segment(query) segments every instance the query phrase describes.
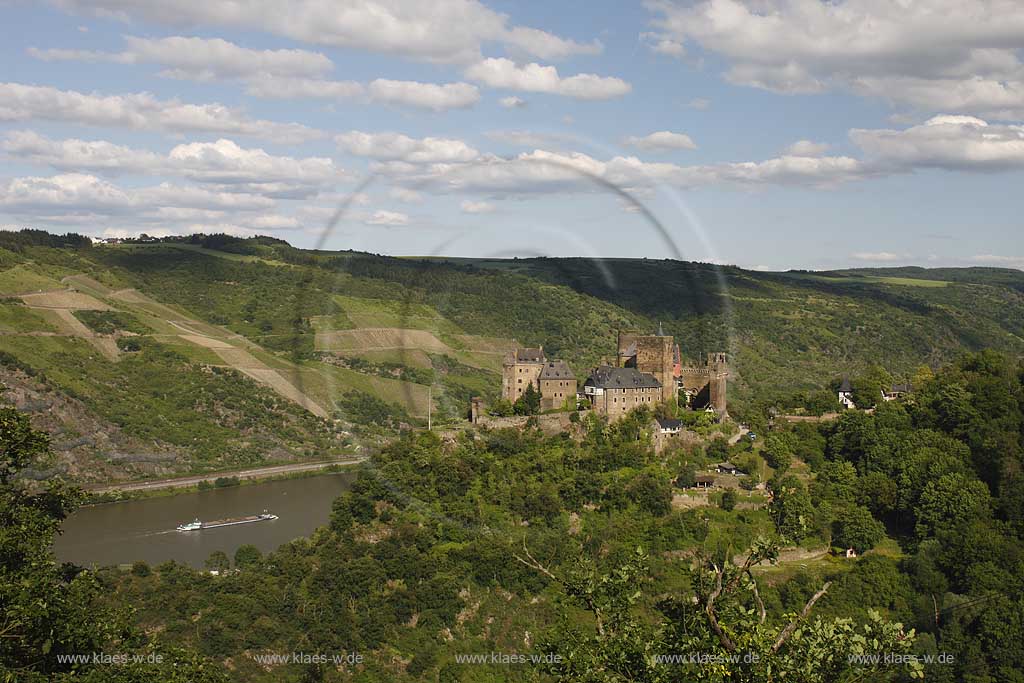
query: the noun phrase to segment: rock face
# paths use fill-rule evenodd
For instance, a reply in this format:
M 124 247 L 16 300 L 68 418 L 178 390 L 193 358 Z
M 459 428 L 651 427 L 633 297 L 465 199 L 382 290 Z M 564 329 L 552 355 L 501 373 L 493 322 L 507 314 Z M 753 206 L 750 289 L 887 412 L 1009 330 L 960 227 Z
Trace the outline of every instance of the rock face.
M 45 382 L 12 368 L 0 365 L 0 401 L 29 415 L 33 427 L 51 433 L 54 460 L 28 473 L 31 479 L 41 479 L 62 475 L 82 484 L 116 482 L 147 476 L 170 476 L 188 469 L 188 456 L 169 444 L 140 440 L 126 434 L 116 425 L 97 416 L 79 401 L 49 387 Z

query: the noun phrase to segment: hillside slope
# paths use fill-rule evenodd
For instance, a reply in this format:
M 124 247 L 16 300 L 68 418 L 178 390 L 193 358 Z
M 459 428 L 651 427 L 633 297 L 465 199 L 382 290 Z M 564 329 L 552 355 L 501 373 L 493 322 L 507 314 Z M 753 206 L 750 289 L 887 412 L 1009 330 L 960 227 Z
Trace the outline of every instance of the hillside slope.
M 550 356 L 565 357 L 580 375 L 614 353 L 616 329 L 663 329 L 677 337 L 688 359 L 724 348 L 732 354 L 730 401 L 736 411 L 826 386 L 837 376 L 880 364 L 899 377 L 924 364 L 935 366 L 967 350 L 990 348 L 1024 354 L 1024 272 L 1000 269 L 877 269 L 820 273 L 765 273 L 696 263 L 644 260 L 526 259 L 506 261 L 403 259 L 351 252 L 312 252 L 269 238 L 241 239 L 215 236 L 93 247 L 77 237 L 25 232 L 0 234 L 0 338 L 5 381 L 23 386 L 29 372 L 44 383 L 35 390 L 76 402 L 90 417 L 68 431 L 119 431 L 132 447 L 95 446 L 88 457 L 69 455 L 64 469 L 82 476 L 130 478 L 322 456 L 344 451 L 348 430 L 374 442 L 426 416 L 429 391 L 435 420 L 461 420 L 470 395 L 496 396 L 502 354 L 515 343 L 544 346 Z M 134 458 L 148 450 L 160 455 L 154 459 Z

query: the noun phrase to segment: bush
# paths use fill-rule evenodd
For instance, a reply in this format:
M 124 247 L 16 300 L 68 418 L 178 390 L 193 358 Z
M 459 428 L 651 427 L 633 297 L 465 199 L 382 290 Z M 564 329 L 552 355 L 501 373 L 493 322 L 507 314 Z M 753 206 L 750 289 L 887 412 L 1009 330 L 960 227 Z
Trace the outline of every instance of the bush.
M 735 490 L 730 488 L 725 490 L 722 494 L 719 501 L 719 507 L 726 512 L 734 510 L 738 500 L 738 496 Z

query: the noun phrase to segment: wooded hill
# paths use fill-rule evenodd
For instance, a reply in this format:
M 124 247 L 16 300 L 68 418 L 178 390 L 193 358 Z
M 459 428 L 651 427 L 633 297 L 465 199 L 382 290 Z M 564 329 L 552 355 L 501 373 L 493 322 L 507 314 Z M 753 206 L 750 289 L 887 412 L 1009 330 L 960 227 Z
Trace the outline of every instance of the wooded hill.
M 461 420 L 471 395 L 495 396 L 502 354 L 514 343 L 544 346 L 549 356 L 565 358 L 580 375 L 614 353 L 616 329 L 663 330 L 676 336 L 689 360 L 723 348 L 731 353 L 730 412 L 740 416 L 768 405 L 799 406 L 842 374 L 856 375 L 879 363 L 897 378 L 909 378 L 920 365 L 937 366 L 968 350 L 991 348 L 1019 356 L 1024 350 L 1024 272 L 1004 269 L 876 269 L 848 271 L 767 273 L 669 260 L 539 258 L 500 260 L 394 258 L 355 252 L 300 250 L 276 239 L 205 236 L 94 246 L 85 237 L 26 231 L 0 234 L 0 345 L 7 399 L 35 412 L 41 426 L 57 433 L 58 467 L 80 480 L 146 477 L 354 452 L 359 443 L 374 443 L 424 418 L 430 388 L 435 420 Z

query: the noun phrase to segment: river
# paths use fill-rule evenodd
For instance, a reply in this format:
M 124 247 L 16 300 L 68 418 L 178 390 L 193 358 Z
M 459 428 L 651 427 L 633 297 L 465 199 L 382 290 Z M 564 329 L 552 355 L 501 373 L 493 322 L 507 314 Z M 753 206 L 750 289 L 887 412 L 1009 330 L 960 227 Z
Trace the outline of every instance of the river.
M 83 566 L 124 564 L 142 560 L 154 566 L 171 559 L 200 569 L 213 551 L 220 550 L 232 557 L 239 546 L 250 543 L 266 553 L 295 538 L 310 535 L 314 529 L 328 523 L 332 501 L 349 486 L 355 475 L 343 472 L 303 478 L 281 480 L 85 507 L 78 510 L 68 518 L 54 544 L 54 551 L 58 561 L 75 563 Z M 174 527 L 197 518 L 207 521 L 258 514 L 265 509 L 280 519 L 190 532 L 177 532 Z

